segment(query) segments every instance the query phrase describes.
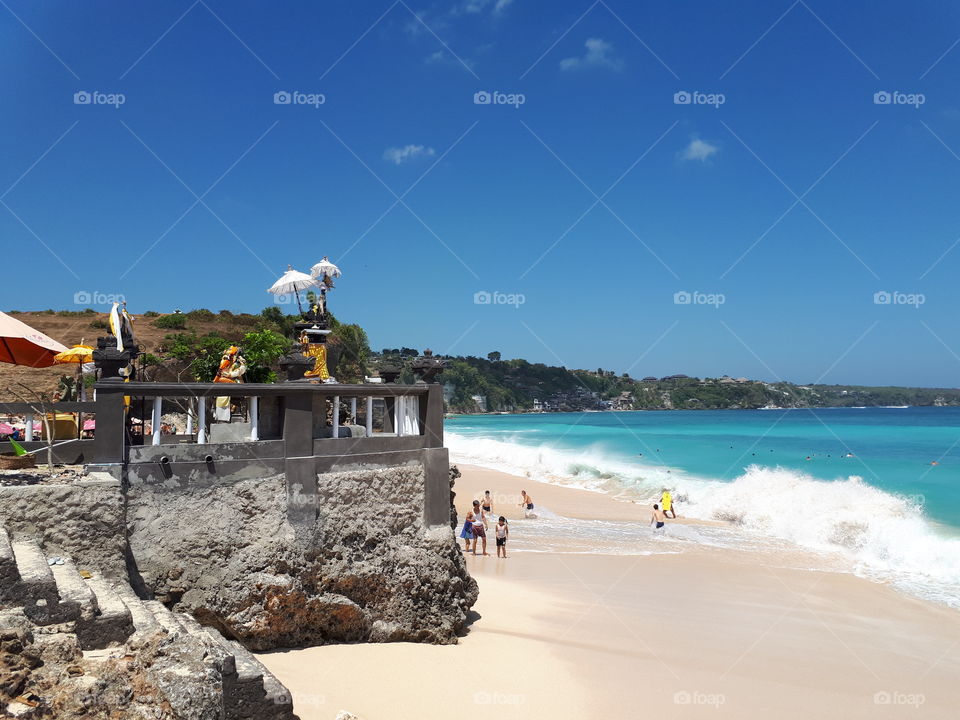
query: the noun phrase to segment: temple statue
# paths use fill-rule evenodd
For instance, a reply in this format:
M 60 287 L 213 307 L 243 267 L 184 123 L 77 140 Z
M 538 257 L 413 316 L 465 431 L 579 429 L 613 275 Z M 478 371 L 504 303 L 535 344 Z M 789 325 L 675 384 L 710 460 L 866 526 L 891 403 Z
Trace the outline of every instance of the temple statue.
M 223 352 L 220 365 L 213 380 L 214 383 L 221 383 L 230 384 L 243 383 L 243 379 L 247 369 L 246 363 L 237 346 L 231 346 Z M 219 422 L 231 422 L 231 396 L 218 396 L 215 400 L 214 419 Z
M 301 332 L 299 339 L 303 355 L 309 358 L 314 358 L 313 367 L 304 373 L 304 378 L 316 378 L 322 381 L 326 381 L 330 379 L 327 361 L 327 350 L 325 334 L 330 331 L 308 328 Z
M 65 402 L 77 401 L 76 388 L 76 380 L 65 375 L 61 375 L 58 382 L 57 393 L 60 401 Z

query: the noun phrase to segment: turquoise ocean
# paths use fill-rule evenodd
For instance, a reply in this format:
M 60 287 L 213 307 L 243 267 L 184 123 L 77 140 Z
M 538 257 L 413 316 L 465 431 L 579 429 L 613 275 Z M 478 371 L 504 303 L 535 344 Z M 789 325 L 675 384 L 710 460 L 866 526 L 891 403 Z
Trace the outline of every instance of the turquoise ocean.
M 844 569 L 960 610 L 960 407 L 764 410 L 604 412 L 458 416 L 447 420 L 446 433 L 452 461 L 474 464 L 540 480 L 604 493 L 641 503 L 654 503 L 665 486 L 673 490 L 681 516 L 729 522 L 724 530 L 673 526 L 665 542 L 650 544 L 645 515 L 636 523 L 579 523 L 544 512 L 554 530 L 580 539 L 583 553 L 631 546 L 638 552 L 682 552 L 690 543 L 773 550 L 796 547 L 823 559 L 824 567 Z M 550 533 L 535 532 L 545 540 Z

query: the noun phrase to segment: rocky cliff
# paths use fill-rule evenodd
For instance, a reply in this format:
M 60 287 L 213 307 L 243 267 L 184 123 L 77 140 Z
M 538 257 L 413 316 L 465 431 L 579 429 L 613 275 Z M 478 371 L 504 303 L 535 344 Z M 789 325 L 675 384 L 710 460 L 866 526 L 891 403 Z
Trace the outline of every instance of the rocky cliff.
M 127 516 L 130 553 L 146 592 L 257 650 L 346 641 L 388 641 L 455 642 L 477 597 L 477 585 L 468 573 L 450 527 L 427 528 L 423 521 L 424 485 L 423 466 L 416 463 L 404 466 L 322 474 L 319 478 L 316 524 L 306 532 L 288 523 L 286 487 L 282 476 L 195 487 L 134 486 L 127 492 Z

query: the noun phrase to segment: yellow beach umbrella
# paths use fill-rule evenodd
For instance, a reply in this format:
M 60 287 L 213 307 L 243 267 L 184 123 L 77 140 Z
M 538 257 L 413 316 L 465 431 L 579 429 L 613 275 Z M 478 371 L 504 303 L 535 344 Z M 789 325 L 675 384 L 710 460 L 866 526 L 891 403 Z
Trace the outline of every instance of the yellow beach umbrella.
M 79 344 L 65 351 L 59 353 L 54 356 L 54 364 L 83 364 L 93 362 L 92 353 L 94 349 L 90 346 Z
M 78 344 L 69 349 L 59 353 L 54 356 L 53 364 L 78 364 L 78 384 L 80 391 L 79 395 L 82 401 L 86 401 L 86 389 L 83 378 L 83 364 L 92 363 L 93 347 L 82 344 Z

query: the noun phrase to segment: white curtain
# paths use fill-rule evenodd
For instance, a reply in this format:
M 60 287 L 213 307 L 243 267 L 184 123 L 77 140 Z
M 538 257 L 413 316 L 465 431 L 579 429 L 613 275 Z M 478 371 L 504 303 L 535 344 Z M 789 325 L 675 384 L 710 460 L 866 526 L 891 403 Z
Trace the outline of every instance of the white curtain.
M 397 419 L 397 433 L 399 436 L 420 435 L 419 407 L 419 398 L 415 396 L 406 397 L 402 396 L 396 399 Z

